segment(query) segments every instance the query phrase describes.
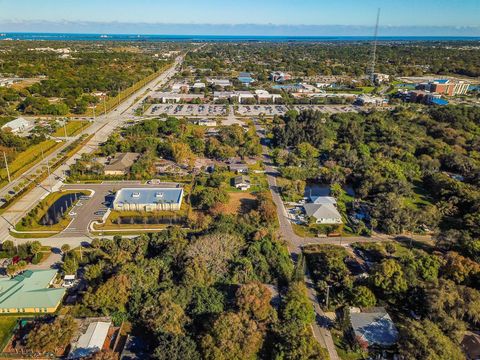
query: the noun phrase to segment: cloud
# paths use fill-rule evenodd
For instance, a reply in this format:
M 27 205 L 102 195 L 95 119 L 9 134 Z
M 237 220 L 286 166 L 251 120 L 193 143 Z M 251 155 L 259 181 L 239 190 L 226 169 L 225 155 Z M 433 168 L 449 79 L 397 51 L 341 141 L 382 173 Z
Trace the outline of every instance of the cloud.
M 134 34 L 157 35 L 241 35 L 252 36 L 256 35 L 271 36 L 371 36 L 374 29 L 370 26 L 328 25 L 287 25 L 265 24 L 207 24 L 153 23 L 103 22 L 90 22 L 86 21 L 76 22 L 64 20 L 60 21 L 22 21 L 0 20 L 0 32 L 33 32 L 103 34 Z M 467 26 L 463 27 L 445 26 L 387 26 L 381 26 L 380 36 L 472 36 L 476 37 L 480 36 L 480 26 Z

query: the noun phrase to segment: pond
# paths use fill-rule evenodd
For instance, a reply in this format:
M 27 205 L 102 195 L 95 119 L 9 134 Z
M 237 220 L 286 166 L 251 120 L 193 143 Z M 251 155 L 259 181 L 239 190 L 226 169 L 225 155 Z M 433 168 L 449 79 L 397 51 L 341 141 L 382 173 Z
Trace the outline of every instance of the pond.
M 71 207 L 80 197 L 85 194 L 81 193 L 70 193 L 64 195 L 59 198 L 52 204 L 44 215 L 40 220 L 40 224 L 45 226 L 49 226 L 57 224 L 61 221 L 64 215 Z
M 146 217 L 140 216 L 120 216 L 113 222 L 117 224 L 142 225 L 180 225 L 185 223 L 185 217 L 169 216 L 144 216 Z

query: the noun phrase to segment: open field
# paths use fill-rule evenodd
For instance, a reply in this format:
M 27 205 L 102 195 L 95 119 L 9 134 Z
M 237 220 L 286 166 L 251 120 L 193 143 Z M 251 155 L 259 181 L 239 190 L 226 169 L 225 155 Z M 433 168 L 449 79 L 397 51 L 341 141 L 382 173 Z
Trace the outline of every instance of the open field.
M 229 202 L 221 207 L 224 209 L 224 213 L 231 214 L 237 214 L 240 212 L 247 212 L 245 211 L 255 206 L 257 200 L 256 196 L 248 192 L 229 192 Z
M 10 175 L 12 178 L 16 178 L 34 164 L 42 160 L 42 150 L 45 157 L 52 152 L 62 144 L 53 140 L 47 140 L 33 146 L 22 152 L 17 155 L 14 161 L 9 164 Z M 7 177 L 7 173 L 5 168 L 0 169 L 0 179 L 1 177 L 0 185 L 6 183 Z
M 7 344 L 11 336 L 19 318 L 18 316 L 11 316 L 4 315 L 0 316 L 0 351 L 3 351 L 3 349 Z
M 90 122 L 86 121 L 68 121 L 65 127 L 66 127 L 67 136 L 74 136 L 78 134 L 85 129 L 90 125 Z M 63 126 L 57 129 L 52 135 L 52 136 L 57 137 L 64 137 L 65 135 L 65 130 Z

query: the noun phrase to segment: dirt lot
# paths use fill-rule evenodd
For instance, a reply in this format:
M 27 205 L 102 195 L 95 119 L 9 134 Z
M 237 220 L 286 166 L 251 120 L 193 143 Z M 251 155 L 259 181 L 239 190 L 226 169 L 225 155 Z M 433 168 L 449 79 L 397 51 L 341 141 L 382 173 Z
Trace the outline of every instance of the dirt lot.
M 243 213 L 246 212 L 255 206 L 256 202 L 256 196 L 250 193 L 246 192 L 230 192 L 229 194 L 230 198 L 229 202 L 224 205 L 224 212 L 230 214 L 235 214 L 241 212 Z

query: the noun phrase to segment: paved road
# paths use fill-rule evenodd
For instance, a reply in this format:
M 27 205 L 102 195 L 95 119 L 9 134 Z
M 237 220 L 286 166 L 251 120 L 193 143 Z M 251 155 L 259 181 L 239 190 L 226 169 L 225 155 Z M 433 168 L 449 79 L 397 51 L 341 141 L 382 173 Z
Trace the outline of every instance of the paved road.
M 0 241 L 11 239 L 9 232 L 9 228 L 15 224 L 43 198 L 52 190 L 56 190 L 62 186 L 61 180 L 68 169 L 82 154 L 90 153 L 97 149 L 100 144 L 106 140 L 113 131 L 124 124 L 128 121 L 136 118 L 134 114 L 134 105 L 138 102 L 142 101 L 158 88 L 162 86 L 175 75 L 183 62 L 184 56 L 178 56 L 173 65 L 155 79 L 133 94 L 112 111 L 106 115 L 98 116 L 90 127 L 83 132 L 94 136 L 78 152 L 65 163 L 56 169 L 48 178 L 17 201 L 6 211 L 0 217 Z M 52 156 L 58 154 L 58 149 Z M 43 238 L 42 243 L 45 242 Z

